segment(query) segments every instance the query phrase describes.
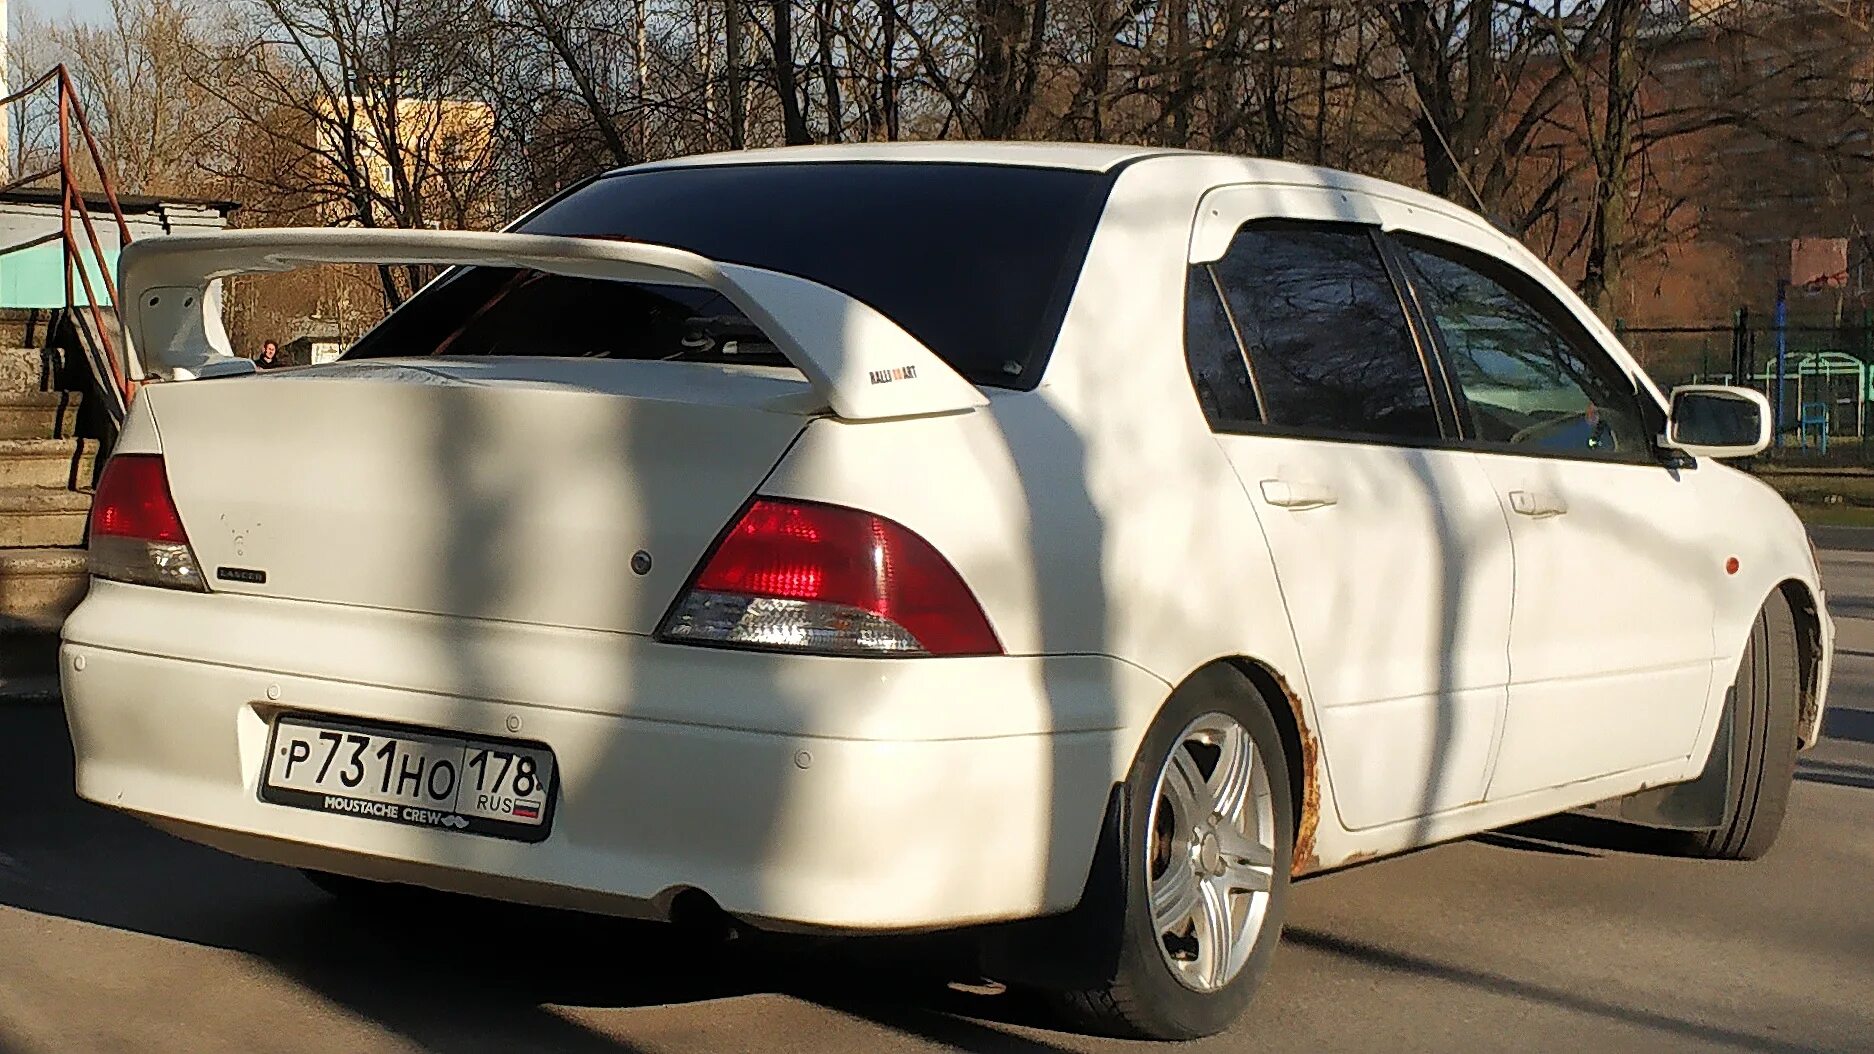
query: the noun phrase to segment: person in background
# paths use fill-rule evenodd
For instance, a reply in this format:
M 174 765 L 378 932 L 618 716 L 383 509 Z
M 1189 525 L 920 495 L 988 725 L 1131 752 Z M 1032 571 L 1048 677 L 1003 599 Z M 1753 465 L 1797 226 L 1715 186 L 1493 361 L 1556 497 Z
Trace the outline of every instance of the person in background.
M 286 364 L 279 360 L 276 341 L 266 339 L 263 343 L 259 352 L 254 359 L 256 367 L 262 370 L 277 368 Z

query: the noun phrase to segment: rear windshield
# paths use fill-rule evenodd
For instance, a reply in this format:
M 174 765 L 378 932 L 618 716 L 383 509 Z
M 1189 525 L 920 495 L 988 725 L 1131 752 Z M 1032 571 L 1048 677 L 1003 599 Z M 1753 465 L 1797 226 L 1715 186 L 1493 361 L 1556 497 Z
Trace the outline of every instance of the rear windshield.
M 525 233 L 618 237 L 676 246 L 716 259 L 798 275 L 842 291 L 887 315 L 975 384 L 1028 390 L 1038 382 L 1111 184 L 1111 174 L 1022 167 L 931 163 L 845 162 L 804 164 L 750 164 L 629 171 L 596 180 L 549 204 L 516 228 Z M 706 290 L 577 279 L 504 269 L 468 268 L 444 276 L 361 341 L 347 357 L 503 354 L 784 363 L 756 329 L 724 299 Z

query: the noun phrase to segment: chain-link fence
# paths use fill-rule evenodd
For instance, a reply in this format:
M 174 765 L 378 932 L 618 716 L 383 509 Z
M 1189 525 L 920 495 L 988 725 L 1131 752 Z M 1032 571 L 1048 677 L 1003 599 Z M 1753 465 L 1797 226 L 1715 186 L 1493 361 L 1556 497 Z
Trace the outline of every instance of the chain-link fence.
M 1778 410 L 1778 441 L 1768 456 L 1777 460 L 1850 464 L 1874 463 L 1874 442 L 1868 442 L 1874 423 L 1869 408 L 1874 365 L 1874 319 L 1863 317 L 1832 325 L 1792 324 L 1781 328 L 1741 311 L 1729 324 L 1616 327 L 1623 341 L 1662 390 L 1689 383 L 1737 384 L 1762 390 Z

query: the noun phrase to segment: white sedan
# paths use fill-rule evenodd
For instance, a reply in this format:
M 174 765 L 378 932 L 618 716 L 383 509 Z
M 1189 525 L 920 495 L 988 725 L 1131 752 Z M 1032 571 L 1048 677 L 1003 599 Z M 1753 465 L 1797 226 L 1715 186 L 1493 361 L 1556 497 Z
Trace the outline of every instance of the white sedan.
M 1768 405 L 1755 391 L 1697 386 L 1665 395 L 1555 276 L 1512 240 L 1450 203 L 1372 179 L 1275 162 L 1141 148 L 936 144 L 759 151 L 633 166 L 571 189 L 501 233 L 272 229 L 150 239 L 124 249 L 121 279 L 141 390 L 97 490 L 90 595 L 65 626 L 61 668 L 81 794 L 191 840 L 313 872 L 323 885 L 363 895 L 390 882 L 622 915 L 846 934 L 975 927 L 986 976 L 1048 990 L 1085 1028 L 1164 1039 L 1227 1027 L 1271 964 L 1292 878 L 1593 803 L 1653 828 L 1660 849 L 1722 859 L 1759 856 L 1777 836 L 1797 751 L 1818 737 L 1834 635 L 1803 526 L 1770 489 L 1715 459 L 1757 453 L 1769 439 Z M 225 351 L 216 278 L 323 263 L 442 263 L 448 270 L 331 365 L 257 375 Z

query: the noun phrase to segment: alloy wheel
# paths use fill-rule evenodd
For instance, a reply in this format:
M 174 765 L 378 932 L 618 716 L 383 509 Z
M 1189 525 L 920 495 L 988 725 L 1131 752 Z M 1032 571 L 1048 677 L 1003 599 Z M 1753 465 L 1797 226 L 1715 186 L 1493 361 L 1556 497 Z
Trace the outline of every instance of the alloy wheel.
M 1181 983 L 1198 992 L 1213 992 L 1227 985 L 1246 965 L 1267 915 L 1276 857 L 1274 806 L 1267 768 L 1254 739 L 1240 721 L 1215 711 L 1196 718 L 1179 734 L 1156 780 L 1148 826 L 1147 878 L 1152 921 L 1161 956 Z

